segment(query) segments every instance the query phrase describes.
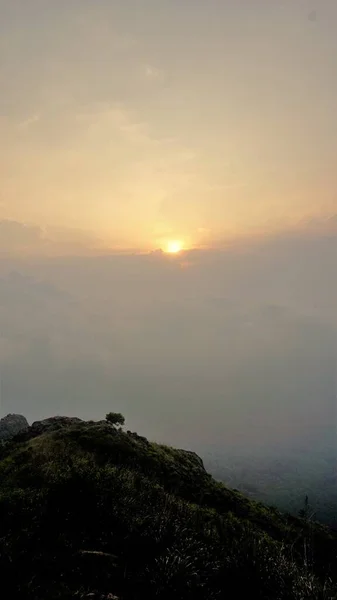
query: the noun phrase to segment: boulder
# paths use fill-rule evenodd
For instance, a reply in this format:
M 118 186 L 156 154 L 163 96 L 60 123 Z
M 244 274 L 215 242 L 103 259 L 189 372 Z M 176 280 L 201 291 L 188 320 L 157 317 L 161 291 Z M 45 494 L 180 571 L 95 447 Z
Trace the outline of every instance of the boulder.
M 15 441 L 20 442 L 29 440 L 43 434 L 74 426 L 83 423 L 83 421 L 76 417 L 58 416 L 53 417 L 38 421 L 33 422 L 31 426 L 26 428 L 24 431 L 20 431 L 15 437 Z
M 0 420 L 0 441 L 6 441 L 12 438 L 20 432 L 27 429 L 29 426 L 27 419 L 24 416 L 16 414 L 9 414 Z

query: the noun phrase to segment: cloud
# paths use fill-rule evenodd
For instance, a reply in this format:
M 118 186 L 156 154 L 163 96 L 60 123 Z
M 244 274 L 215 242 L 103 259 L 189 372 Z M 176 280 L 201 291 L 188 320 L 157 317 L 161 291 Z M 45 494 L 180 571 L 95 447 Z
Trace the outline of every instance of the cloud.
M 142 71 L 144 74 L 145 78 L 149 80 L 164 81 L 165 78 L 164 71 L 158 68 L 153 66 L 154 65 L 147 64 L 142 67 Z
M 199 160 L 195 149 L 175 136 L 170 137 L 166 131 L 159 131 L 144 118 L 144 112 L 131 109 L 121 102 L 84 102 L 79 106 L 74 102 L 64 110 L 56 106 L 52 112 L 44 113 L 38 127 L 34 127 L 34 117 L 20 121 L 22 126 L 21 131 L 15 122 L 7 120 L 7 137 L 12 143 L 5 149 L 1 167 L 3 198 L 7 207 L 2 213 L 4 217 L 63 226 L 76 226 L 80 229 L 97 231 L 99 236 L 104 237 L 109 247 L 118 236 L 120 245 L 147 248 L 154 247 L 154 228 L 166 199 L 173 209 L 166 211 L 164 219 L 169 227 L 176 228 L 176 218 L 173 195 L 187 193 L 199 178 L 197 165 Z
M 12 220 L 2 220 L 0 223 L 0 253 L 7 255 L 63 255 L 95 252 L 100 250 L 101 244 L 99 240 L 91 234 L 82 230 L 67 228 L 42 228 L 36 225 L 24 223 Z
M 329 214 L 331 215 L 319 216 L 313 216 L 309 218 L 301 220 L 299 224 L 303 230 L 309 233 L 320 234 L 328 234 L 333 233 L 337 234 L 337 214 Z
M 35 124 L 40 120 L 40 116 L 37 114 L 35 114 L 18 123 L 18 128 L 22 130 L 30 128 L 31 126 Z
M 18 222 L 16 221 L 4 220 L 0 222 L 0 250 L 4 252 L 23 250 L 40 247 L 44 245 L 45 241 L 44 233 L 42 229 L 36 226 Z
M 128 143 L 139 145 L 142 144 L 146 146 L 168 145 L 172 145 L 172 140 L 170 139 L 156 137 L 150 130 L 150 126 L 147 122 L 137 118 L 135 111 L 128 109 L 122 104 L 114 103 L 97 103 L 86 106 L 82 111 L 77 112 L 75 118 L 77 122 L 85 126 L 88 135 L 99 135 L 105 132 L 109 136 L 113 135 L 114 131 L 120 133 Z

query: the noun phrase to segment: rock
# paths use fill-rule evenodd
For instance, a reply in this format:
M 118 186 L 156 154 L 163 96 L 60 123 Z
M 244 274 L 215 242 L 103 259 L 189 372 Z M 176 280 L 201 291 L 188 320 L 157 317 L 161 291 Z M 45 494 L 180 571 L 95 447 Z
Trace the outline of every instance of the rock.
M 6 441 L 12 438 L 20 432 L 27 429 L 29 426 L 27 419 L 24 416 L 15 414 L 9 414 L 0 420 L 0 441 Z
M 58 416 L 54 416 L 56 417 L 51 417 L 40 421 L 36 421 L 32 423 L 31 428 L 30 426 L 31 431 L 35 431 L 39 434 L 48 431 L 61 429 L 65 427 L 68 427 L 79 424 L 83 422 L 80 418 L 76 417 Z
M 194 462 L 195 462 L 196 466 L 200 467 L 202 470 L 206 470 L 205 469 L 203 461 L 199 455 L 192 451 L 186 450 L 180 450 L 181 453 Z
M 42 434 L 60 430 L 65 428 L 74 426 L 83 423 L 83 421 L 76 417 L 57 416 L 38 421 L 33 422 L 31 426 L 26 428 L 24 431 L 20 431 L 15 437 L 15 441 L 22 442 L 37 437 Z

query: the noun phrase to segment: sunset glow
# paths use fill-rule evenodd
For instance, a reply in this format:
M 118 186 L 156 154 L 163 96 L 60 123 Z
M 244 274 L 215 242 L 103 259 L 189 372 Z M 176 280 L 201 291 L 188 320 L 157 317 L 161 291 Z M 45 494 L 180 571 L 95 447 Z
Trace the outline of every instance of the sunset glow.
M 168 253 L 175 254 L 180 252 L 183 248 L 182 242 L 178 240 L 171 240 L 173 241 L 169 241 L 166 248 L 166 252 Z
M 311 21 L 305 11 L 306 2 L 232 2 L 228 1 L 184 2 L 137 0 L 51 2 L 12 0 L 0 0 L 6 14 L 0 21 L 0 37 L 6 47 L 3 56 L 0 126 L 1 185 L 0 218 L 9 232 L 2 247 L 24 254 L 78 254 L 162 251 L 177 256 L 187 249 L 225 247 L 229 239 L 244 240 L 254 235 L 262 237 L 335 212 L 337 136 L 326 137 L 335 123 L 337 54 L 334 50 L 337 1 L 321 0 L 330 16 Z M 296 107 L 285 101 L 291 89 L 296 96 Z M 36 31 L 45 32 L 37 44 Z M 225 56 L 227 80 L 223 84 Z M 152 34 L 148 36 L 150 14 Z M 40 9 L 29 10 L 31 3 Z

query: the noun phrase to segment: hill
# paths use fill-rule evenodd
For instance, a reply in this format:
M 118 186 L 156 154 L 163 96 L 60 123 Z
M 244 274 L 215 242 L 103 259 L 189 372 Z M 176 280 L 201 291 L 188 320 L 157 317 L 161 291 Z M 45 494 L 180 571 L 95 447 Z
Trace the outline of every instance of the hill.
M 305 511 L 302 519 L 292 517 L 253 501 L 215 481 L 206 471 L 200 458 L 195 453 L 157 444 L 131 432 L 105 421 L 89 422 L 63 417 L 56 417 L 28 426 L 0 447 L 0 563 L 2 588 L 12 590 L 12 596 L 29 599 L 114 598 L 129 600 L 152 599 L 211 599 L 233 597 L 254 597 L 267 600 L 333 599 L 337 597 L 332 576 L 336 571 L 337 534 L 320 524 L 311 522 Z

